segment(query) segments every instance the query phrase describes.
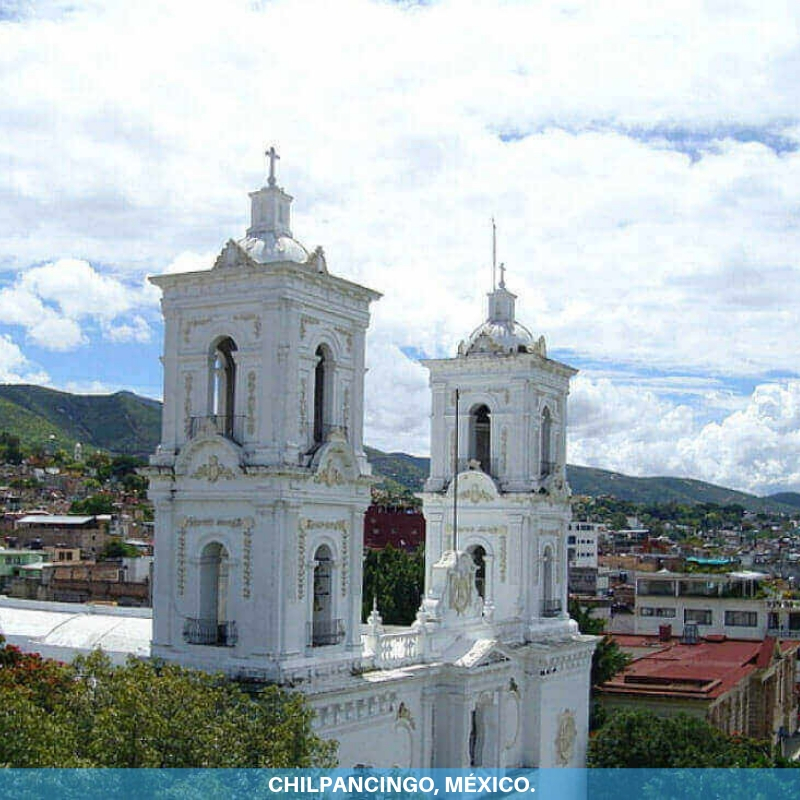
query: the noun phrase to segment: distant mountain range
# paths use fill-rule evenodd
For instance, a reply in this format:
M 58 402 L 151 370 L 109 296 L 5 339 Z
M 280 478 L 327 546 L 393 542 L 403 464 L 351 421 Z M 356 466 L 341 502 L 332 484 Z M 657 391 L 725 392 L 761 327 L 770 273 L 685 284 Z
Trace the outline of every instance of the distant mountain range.
M 105 395 L 78 395 L 32 385 L 0 384 L 0 430 L 19 436 L 23 447 L 42 446 L 53 440 L 57 447 L 71 449 L 77 441 L 90 447 L 117 453 L 144 456 L 153 453 L 160 438 L 161 402 L 124 391 Z M 696 503 L 705 502 L 720 504 L 739 503 L 749 510 L 796 511 L 800 506 L 800 493 L 787 492 L 761 497 L 697 480 L 669 477 L 635 477 L 596 468 L 567 465 L 568 480 L 574 493 L 591 496 L 612 495 L 619 499 L 639 503 L 662 502 Z M 375 473 L 414 491 L 420 491 L 429 470 L 429 459 L 398 452 L 387 453 L 367 447 L 367 453 Z
M 160 439 L 161 403 L 126 391 L 105 395 L 81 395 L 58 391 L 34 385 L 0 384 L 0 430 L 18 436 L 23 447 L 45 446 L 51 441 L 57 446 L 71 451 L 77 441 L 94 448 L 122 454 L 145 456 L 153 452 Z

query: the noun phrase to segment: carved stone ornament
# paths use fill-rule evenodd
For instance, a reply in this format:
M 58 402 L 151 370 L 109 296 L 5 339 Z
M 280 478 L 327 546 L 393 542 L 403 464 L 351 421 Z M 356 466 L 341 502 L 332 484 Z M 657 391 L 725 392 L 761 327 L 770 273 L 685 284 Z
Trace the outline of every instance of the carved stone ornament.
M 330 462 L 317 473 L 314 479 L 316 483 L 321 483 L 330 488 L 331 486 L 347 484 L 347 479 L 344 475 L 333 463 Z
M 408 706 L 403 702 L 401 702 L 398 708 L 396 718 L 396 722 L 403 722 L 409 726 L 412 730 L 416 728 L 415 720 Z
M 476 504 L 483 502 L 490 502 L 495 499 L 490 493 L 476 485 L 472 484 L 467 490 L 459 492 L 459 499 L 466 500 Z
M 183 339 L 185 344 L 189 344 L 192 332 L 193 332 L 194 328 L 208 325 L 212 321 L 210 317 L 204 317 L 189 320 L 184 324 Z
M 192 405 L 192 395 L 193 377 L 192 373 L 186 373 L 184 377 L 184 421 L 185 435 L 188 439 L 190 435 L 191 429 Z
M 563 711 L 558 718 L 557 732 L 555 741 L 556 759 L 558 766 L 564 767 L 568 766 L 572 762 L 577 734 L 577 728 L 574 711 L 569 709 Z
M 299 413 L 300 415 L 300 427 L 301 435 L 305 436 L 308 430 L 307 409 L 307 382 L 306 378 L 301 378 L 300 383 Z
M 247 389 L 248 393 L 247 402 L 247 433 L 252 436 L 255 431 L 256 388 L 256 372 L 250 371 L 247 377 Z
M 177 592 L 180 597 L 184 594 L 186 573 L 186 536 L 189 520 L 187 517 L 182 517 L 178 522 L 178 538 L 176 552 L 176 563 Z
M 472 601 L 472 591 L 474 583 L 474 577 L 471 570 L 463 568 L 463 561 L 459 560 L 455 570 L 450 574 L 449 597 L 449 606 L 456 611 L 458 615 L 462 615 L 470 606 Z
M 207 463 L 199 466 L 190 477 L 199 479 L 204 478 L 211 483 L 216 483 L 219 479 L 231 480 L 236 477 L 235 473 L 230 469 L 220 463 L 217 455 L 210 455 Z

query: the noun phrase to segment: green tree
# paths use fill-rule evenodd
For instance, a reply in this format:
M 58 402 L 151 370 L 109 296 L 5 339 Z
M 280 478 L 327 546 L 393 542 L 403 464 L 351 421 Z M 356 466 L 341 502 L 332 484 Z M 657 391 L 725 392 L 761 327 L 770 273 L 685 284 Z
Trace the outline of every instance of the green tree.
M 23 454 L 20 447 L 20 440 L 18 436 L 10 434 L 5 431 L 0 432 L 0 456 L 4 463 L 8 463 L 18 465 L 22 463 L 23 458 Z
M 636 711 L 614 713 L 590 740 L 587 763 L 589 767 L 615 768 L 708 768 L 785 766 L 787 762 L 779 756 L 767 742 L 738 737 L 729 737 L 703 720 L 684 714 L 663 718 L 648 712 Z
M 99 560 L 105 560 L 123 558 L 135 558 L 140 556 L 140 552 L 136 546 L 125 542 L 116 538 L 108 541 L 102 549 L 99 555 Z
M 593 608 L 581 606 L 577 600 L 571 599 L 569 605 L 570 616 L 578 623 L 579 631 L 584 634 L 603 636 L 593 654 L 591 677 L 591 684 L 593 688 L 609 680 L 628 665 L 631 659 L 629 655 L 620 649 L 616 642 L 609 635 L 604 633 L 605 624 L 603 620 L 592 616 Z
M 131 658 L 124 667 L 116 667 L 99 651 L 78 659 L 69 666 L 3 645 L 0 637 L 0 765 L 15 767 L 238 767 L 327 767 L 335 765 L 335 743 L 321 740 L 311 731 L 311 712 L 301 695 L 270 686 L 249 694 L 234 681 L 177 666 Z
M 424 553 L 422 547 L 411 553 L 387 545 L 382 551 L 367 551 L 364 562 L 362 604 L 362 618 L 366 620 L 375 598 L 385 624 L 407 625 L 413 622 L 421 601 L 424 584 Z
M 70 508 L 70 512 L 74 514 L 95 515 L 110 514 L 114 512 L 114 498 L 111 494 L 103 493 L 99 493 L 86 497 L 85 499 L 73 501 Z

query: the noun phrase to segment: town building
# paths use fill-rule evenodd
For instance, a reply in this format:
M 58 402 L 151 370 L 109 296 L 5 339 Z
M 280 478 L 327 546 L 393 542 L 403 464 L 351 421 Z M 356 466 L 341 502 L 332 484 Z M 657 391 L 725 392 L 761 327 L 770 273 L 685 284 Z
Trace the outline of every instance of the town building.
M 771 627 L 765 593 L 758 587 L 768 576 L 763 573 L 749 571 L 716 573 L 681 573 L 663 570 L 653 573 L 635 573 L 635 632 L 639 634 L 657 634 L 663 625 L 668 625 L 678 634 L 686 623 L 697 624 L 701 635 L 723 635 L 736 639 L 764 639 Z
M 777 744 L 797 729 L 797 695 L 795 689 L 795 670 L 800 642 L 778 641 L 770 637 L 759 640 L 739 640 L 718 636 L 698 637 L 696 627 L 690 635 L 679 638 L 668 636 L 613 635 L 614 641 L 635 659 L 624 670 L 597 688 L 600 701 L 608 710 L 628 709 L 645 710 L 663 716 L 685 713 L 704 719 L 725 733 L 765 740 Z
M 80 548 L 82 559 L 93 560 L 99 556 L 108 542 L 113 538 L 109 530 L 110 516 L 55 515 L 43 514 L 28 514 L 17 519 L 14 528 L 13 537 L 16 547 L 33 549 L 52 548 Z
M 418 508 L 403 506 L 369 505 L 364 517 L 364 545 L 365 549 L 380 550 L 390 546 L 412 553 L 425 545 L 425 517 Z
M 568 567 L 589 568 L 596 568 L 598 564 L 598 538 L 607 531 L 605 526 L 598 523 L 592 523 L 584 521 L 573 521 L 569 523 L 567 540 L 568 546 Z
M 26 568 L 31 567 L 39 569 L 44 562 L 44 555 L 40 552 L 21 549 L 0 549 L 0 591 L 5 591 L 15 577 L 25 574 Z
M 489 316 L 451 359 L 428 360 L 433 398 L 431 473 L 422 496 L 426 527 L 425 596 L 413 626 L 385 630 L 377 608 L 361 628 L 363 520 L 373 482 L 362 442 L 365 338 L 374 291 L 330 274 L 322 248 L 309 251 L 292 237 L 289 195 L 275 183 L 273 150 L 268 184 L 251 194 L 252 222 L 244 238 L 226 244 L 211 270 L 152 278 L 162 290 L 165 322 L 163 423 L 161 443 L 148 468 L 155 513 L 153 656 L 253 681 L 273 681 L 303 690 L 316 713 L 317 732 L 338 741 L 341 766 L 462 767 L 581 766 L 587 747 L 589 674 L 595 638 L 580 635 L 566 612 L 568 489 L 565 478 L 566 400 L 572 369 L 547 357 L 543 337 L 536 339 L 515 320 L 514 297 L 502 279 L 489 296 Z

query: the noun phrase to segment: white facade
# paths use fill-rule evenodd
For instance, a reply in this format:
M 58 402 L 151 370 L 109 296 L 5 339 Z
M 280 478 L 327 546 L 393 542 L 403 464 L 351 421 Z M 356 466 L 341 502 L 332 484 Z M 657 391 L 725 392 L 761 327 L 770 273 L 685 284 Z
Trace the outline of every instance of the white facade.
M 598 540 L 601 533 L 605 532 L 605 527 L 601 524 L 582 521 L 569 522 L 567 539 L 568 549 L 568 562 L 570 567 L 587 568 L 598 568 Z
M 635 633 L 657 635 L 662 626 L 670 625 L 673 635 L 681 635 L 687 622 L 696 623 L 700 636 L 721 635 L 737 639 L 762 639 L 775 629 L 778 616 L 771 616 L 773 601 L 768 601 L 758 590 L 759 582 L 768 576 L 761 573 L 740 572 L 703 574 L 693 573 L 673 573 L 664 570 L 657 572 L 637 572 L 635 578 Z
M 428 533 L 425 598 L 414 625 L 386 631 L 377 610 L 361 625 L 363 514 L 369 502 L 371 478 L 362 443 L 365 332 L 375 292 L 329 274 L 321 248 L 310 253 L 291 236 L 289 196 L 275 184 L 273 171 L 266 187 L 252 193 L 252 222 L 245 239 L 228 242 L 211 270 L 152 279 L 163 291 L 165 400 L 161 445 L 149 464 L 150 494 L 155 506 L 154 655 L 194 667 L 291 685 L 308 694 L 320 735 L 338 739 L 340 765 L 427 767 L 582 765 L 587 745 L 589 670 L 595 638 L 580 636 L 566 613 L 566 526 L 570 517 L 564 471 L 567 384 L 574 371 L 545 357 L 543 339 L 535 343 L 513 319 L 513 297 L 502 285 L 491 297 L 492 316 L 455 359 L 430 362 L 434 396 L 432 472 L 424 496 Z M 447 441 L 455 442 L 451 387 L 459 386 L 468 408 L 489 408 L 492 470 L 469 469 L 459 476 L 459 539 L 454 550 L 451 508 L 455 488 Z M 467 413 L 458 421 L 465 441 L 477 431 Z M 476 567 L 477 546 L 483 547 L 483 562 Z

